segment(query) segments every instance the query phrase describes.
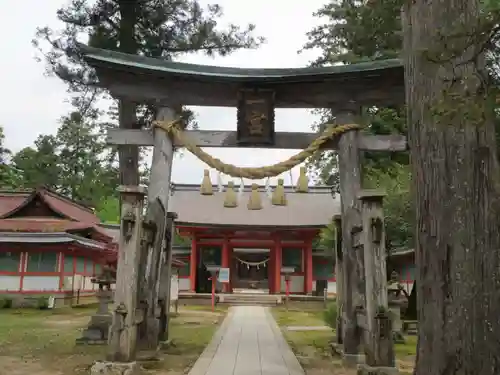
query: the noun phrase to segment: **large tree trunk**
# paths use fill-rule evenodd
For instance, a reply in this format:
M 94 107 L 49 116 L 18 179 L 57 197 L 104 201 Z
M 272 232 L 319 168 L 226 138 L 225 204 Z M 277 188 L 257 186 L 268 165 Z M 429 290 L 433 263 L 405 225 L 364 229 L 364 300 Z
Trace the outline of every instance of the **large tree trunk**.
M 499 214 L 496 183 L 498 174 L 493 116 L 493 107 L 488 99 L 487 75 L 484 57 L 463 36 L 478 23 L 478 0 L 409 0 L 405 5 L 403 17 L 406 87 L 410 144 L 416 203 L 417 226 L 416 231 L 417 295 L 419 330 L 416 375 L 500 375 L 500 263 Z

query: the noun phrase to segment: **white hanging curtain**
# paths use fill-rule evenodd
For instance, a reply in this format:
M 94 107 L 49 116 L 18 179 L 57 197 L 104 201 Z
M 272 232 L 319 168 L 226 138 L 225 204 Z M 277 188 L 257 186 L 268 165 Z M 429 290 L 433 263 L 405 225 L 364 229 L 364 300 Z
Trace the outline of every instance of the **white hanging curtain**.
M 244 181 L 242 177 L 240 180 L 240 185 L 238 193 L 238 199 L 241 199 L 241 197 L 243 193 L 244 189 Z
M 223 192 L 224 189 L 223 184 L 222 173 L 220 172 L 218 172 L 217 179 L 218 186 L 218 190 L 219 192 Z
M 268 177 L 266 181 L 265 190 L 268 197 L 270 200 L 272 197 L 272 189 L 270 185 L 270 178 Z

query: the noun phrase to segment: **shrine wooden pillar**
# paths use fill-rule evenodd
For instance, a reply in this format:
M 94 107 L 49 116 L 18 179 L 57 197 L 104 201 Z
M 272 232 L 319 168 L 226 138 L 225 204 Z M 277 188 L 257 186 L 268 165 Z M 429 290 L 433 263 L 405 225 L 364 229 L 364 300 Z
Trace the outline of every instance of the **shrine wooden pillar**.
M 109 333 L 108 350 L 108 360 L 120 363 L 134 363 L 136 358 L 138 331 L 138 325 L 144 318 L 143 312 L 139 307 L 139 287 L 141 276 L 139 272 L 140 256 L 140 246 L 143 229 L 142 220 L 145 192 L 144 188 L 137 186 L 121 186 L 119 190 L 122 204 L 116 280 L 114 295 L 114 307 L 112 313 L 113 317 Z M 100 363 L 95 363 L 92 371 L 98 370 Z
M 312 292 L 313 286 L 313 268 L 312 245 L 312 239 L 308 239 L 305 244 L 304 251 L 305 268 L 304 287 L 304 293 L 309 296 Z
M 223 240 L 222 250 L 221 263 L 221 267 L 224 268 L 229 268 L 230 266 L 230 252 L 231 250 L 229 246 L 229 240 L 226 235 Z M 223 292 L 226 293 L 230 293 L 231 291 L 231 287 L 230 282 L 228 283 L 224 283 L 223 286 Z
M 342 295 L 343 289 L 343 266 L 342 243 L 342 233 L 341 218 L 334 218 L 335 232 L 335 271 L 336 293 L 337 312 L 338 314 L 337 318 L 336 331 L 336 344 L 341 345 L 343 344 L 343 320 L 342 313 L 343 299 Z
M 281 293 L 281 278 L 282 256 L 282 246 L 281 241 L 280 239 L 276 239 L 275 243 L 274 266 L 274 291 L 277 295 Z
M 196 279 L 197 263 L 198 259 L 197 254 L 198 251 L 197 246 L 197 241 L 196 236 L 193 235 L 193 237 L 191 243 L 190 264 L 190 291 L 192 292 L 196 292 Z
M 357 130 L 345 132 L 340 136 L 338 144 L 339 172 L 342 222 L 341 223 L 342 233 L 342 271 L 343 277 L 342 294 L 343 341 L 344 363 L 349 366 L 354 366 L 360 361 L 359 354 L 361 342 L 361 336 L 357 324 L 357 309 L 364 307 L 364 285 L 363 252 L 361 244 L 361 237 L 362 227 L 359 201 L 357 195 L 361 187 L 361 166 L 359 150 L 359 139 Z M 354 106 L 348 110 L 337 111 L 335 122 L 339 125 L 357 123 L 359 110 Z
M 268 265 L 267 263 L 268 282 L 269 294 L 274 294 L 275 292 L 275 253 L 275 249 L 276 247 L 273 243 L 273 245 L 270 249 L 269 256 Z
M 364 346 L 366 360 L 364 365 L 360 365 L 357 372 L 361 375 L 367 375 L 375 373 L 396 373 L 395 359 L 390 314 L 388 307 L 388 299 L 386 263 L 385 232 L 384 228 L 383 203 L 384 192 L 369 190 L 361 190 L 358 195 L 361 202 L 363 232 L 362 241 L 364 252 L 364 266 L 366 286 L 366 298 L 365 309 L 359 318 L 364 324 Z
M 159 293 L 159 299 L 160 313 L 159 322 L 160 326 L 159 331 L 159 342 L 162 343 L 168 342 L 169 336 L 170 309 L 171 305 L 171 297 L 172 265 L 173 253 L 172 248 L 175 235 L 175 221 L 178 215 L 174 212 L 167 212 L 167 224 L 165 232 L 165 236 L 164 249 L 162 255 L 165 259 L 161 261 L 160 279 L 161 283 Z
M 149 184 L 148 189 L 146 223 L 151 229 L 153 237 L 151 243 L 145 242 L 142 246 L 141 263 L 142 283 L 140 291 L 140 300 L 146 316 L 140 327 L 140 348 L 152 351 L 158 348 L 160 335 L 159 308 L 160 277 L 163 276 L 168 284 L 171 274 L 171 268 L 165 269 L 162 275 L 162 269 L 167 259 L 164 253 L 165 243 L 165 233 L 167 225 L 168 202 L 170 193 L 171 175 L 174 151 L 172 138 L 162 129 L 155 127 L 154 132 L 154 140 L 153 157 Z M 156 117 L 157 121 L 169 122 L 174 120 L 176 116 L 176 110 L 164 107 L 159 109 Z

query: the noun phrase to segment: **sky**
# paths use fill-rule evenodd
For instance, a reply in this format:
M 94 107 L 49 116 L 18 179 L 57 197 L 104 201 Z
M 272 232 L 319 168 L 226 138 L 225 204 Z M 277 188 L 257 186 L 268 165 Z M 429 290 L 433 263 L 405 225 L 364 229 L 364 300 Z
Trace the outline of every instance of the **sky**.
M 46 25 L 55 29 L 61 27 L 56 18 L 56 10 L 64 4 L 65 0 L 0 0 L 0 35 L 4 35 L 2 42 L 2 57 L 0 61 L 0 87 L 2 91 L 2 103 L 0 107 L 0 124 L 5 128 L 6 146 L 14 152 L 31 145 L 40 134 L 55 134 L 59 118 L 70 111 L 66 86 L 58 78 L 46 76 L 44 62 L 36 62 L 37 52 L 31 43 L 37 27 Z M 243 50 L 226 57 L 212 58 L 197 54 L 184 57 L 181 61 L 190 63 L 248 68 L 288 68 L 305 66 L 317 56 L 317 51 L 308 51 L 298 55 L 297 51 L 306 43 L 306 33 L 321 21 L 311 15 L 324 4 L 325 0 L 288 0 L 254 0 L 250 1 L 222 0 L 207 1 L 201 0 L 202 4 L 217 3 L 223 7 L 225 14 L 220 24 L 234 23 L 242 26 L 251 23 L 256 24 L 256 34 L 267 39 L 266 44 L 255 50 Z M 208 152 L 226 162 L 245 167 L 257 167 L 271 164 L 286 159 L 298 151 L 293 150 L 227 149 L 209 148 Z M 193 107 L 197 115 L 197 120 L 201 130 L 236 130 L 236 108 Z M 191 154 L 185 152 L 174 159 L 172 179 L 173 183 L 201 183 L 203 170 L 208 167 Z M 295 109 L 276 109 L 276 131 L 308 132 L 316 117 L 307 110 Z M 284 174 L 285 184 L 295 183 L 299 171 L 295 168 L 291 174 Z M 211 171 L 212 181 L 218 181 L 217 172 Z M 221 176 L 223 182 L 230 180 L 238 181 L 226 176 Z M 274 185 L 277 179 L 271 179 L 270 183 Z

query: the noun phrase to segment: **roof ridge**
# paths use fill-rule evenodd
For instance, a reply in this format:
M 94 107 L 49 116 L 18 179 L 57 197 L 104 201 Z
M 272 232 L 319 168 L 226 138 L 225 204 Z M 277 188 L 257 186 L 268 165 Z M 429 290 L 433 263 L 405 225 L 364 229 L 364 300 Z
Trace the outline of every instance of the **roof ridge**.
M 77 201 L 70 198 L 62 194 L 52 190 L 44 186 L 41 190 L 51 195 L 56 198 L 63 200 L 66 202 L 83 209 L 84 210 L 90 213 L 95 214 L 91 207 L 88 206 L 82 202 Z

